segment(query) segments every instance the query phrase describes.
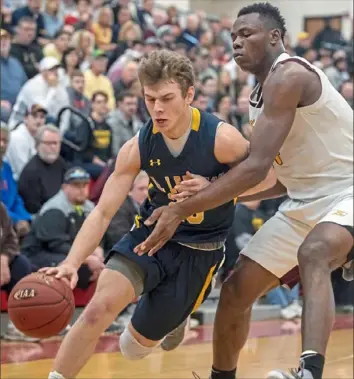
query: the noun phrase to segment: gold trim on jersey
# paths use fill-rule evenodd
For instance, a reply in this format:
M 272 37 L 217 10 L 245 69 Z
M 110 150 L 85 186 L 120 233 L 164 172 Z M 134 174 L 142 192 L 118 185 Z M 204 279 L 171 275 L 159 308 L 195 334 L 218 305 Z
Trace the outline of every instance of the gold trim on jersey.
M 196 108 L 192 107 L 192 116 L 191 129 L 194 131 L 198 132 L 200 127 L 201 116 L 200 111 Z M 154 123 L 152 133 L 155 134 L 159 133 L 158 129 Z

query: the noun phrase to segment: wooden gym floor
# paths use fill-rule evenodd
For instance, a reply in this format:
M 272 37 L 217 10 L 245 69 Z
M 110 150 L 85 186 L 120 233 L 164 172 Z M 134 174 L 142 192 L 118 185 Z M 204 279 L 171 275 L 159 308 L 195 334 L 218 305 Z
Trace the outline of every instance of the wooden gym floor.
M 196 372 L 204 379 L 208 377 L 211 361 L 211 353 L 212 326 L 204 326 L 188 332 L 187 338 L 183 345 L 174 351 L 168 353 L 158 350 L 144 360 L 131 362 L 124 359 L 118 351 L 118 338 L 114 336 L 103 336 L 100 340 L 95 354 L 81 372 L 78 378 L 150 378 L 174 378 L 193 379 L 192 371 Z M 276 368 L 287 369 L 296 366 L 300 352 L 300 321 L 285 322 L 278 320 L 252 322 L 250 337 L 242 354 L 238 372 L 238 378 L 260 379 L 265 377 L 268 371 Z M 37 343 L 13 343 L 1 341 L 1 378 L 28 379 L 47 378 L 51 364 L 60 343 L 59 339 L 52 339 Z M 331 338 L 326 359 L 326 367 L 323 379 L 353 379 L 353 315 L 338 315 Z

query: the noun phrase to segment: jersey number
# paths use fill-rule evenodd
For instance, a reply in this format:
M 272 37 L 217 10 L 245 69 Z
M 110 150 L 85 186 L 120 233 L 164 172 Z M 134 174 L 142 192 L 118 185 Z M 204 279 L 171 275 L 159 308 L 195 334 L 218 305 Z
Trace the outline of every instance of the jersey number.
M 167 185 L 169 189 L 168 197 L 171 194 L 176 194 L 177 192 L 175 188 L 174 187 L 180 183 L 183 179 L 183 177 L 179 176 L 173 176 L 173 180 L 175 184 L 173 187 L 172 182 L 172 178 L 166 176 L 165 179 Z M 201 224 L 204 220 L 204 212 L 199 212 L 199 213 L 189 216 L 186 220 L 189 224 L 193 225 L 197 225 Z M 158 189 L 163 192 L 167 192 L 157 183 L 156 179 L 151 177 L 151 178 L 155 184 Z

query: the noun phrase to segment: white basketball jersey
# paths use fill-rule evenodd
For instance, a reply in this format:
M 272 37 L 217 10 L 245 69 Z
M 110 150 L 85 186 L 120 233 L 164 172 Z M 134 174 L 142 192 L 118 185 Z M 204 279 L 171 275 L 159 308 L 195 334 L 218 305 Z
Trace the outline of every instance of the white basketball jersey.
M 291 57 L 284 52 L 277 58 L 272 67 L 271 72 L 279 62 L 287 60 L 295 60 L 318 74 L 322 85 L 322 92 L 319 99 L 312 105 L 297 108 L 296 115 L 290 132 L 283 144 L 274 163 L 274 167 L 279 181 L 287 188 L 289 197 L 293 199 L 309 201 L 340 192 L 353 185 L 353 111 L 346 101 L 332 85 L 324 73 L 304 59 L 299 57 Z M 257 86 L 250 95 L 250 126 L 257 128 L 256 121 L 263 109 L 262 87 Z

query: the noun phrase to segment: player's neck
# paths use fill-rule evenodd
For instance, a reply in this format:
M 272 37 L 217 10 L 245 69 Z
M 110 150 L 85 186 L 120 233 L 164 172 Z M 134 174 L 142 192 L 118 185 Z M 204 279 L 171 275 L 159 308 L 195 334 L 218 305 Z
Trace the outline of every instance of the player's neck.
M 176 124 L 176 127 L 172 130 L 166 133 L 164 133 L 164 136 L 170 139 L 177 139 L 183 136 L 190 129 L 192 121 L 192 109 L 190 106 L 187 111 L 183 113 Z
M 259 72 L 255 74 L 257 81 L 262 85 L 263 85 L 275 61 L 281 54 L 285 52 L 285 50 L 284 49 L 280 49 L 273 52 L 269 53 L 265 60 L 264 61 L 261 68 Z

